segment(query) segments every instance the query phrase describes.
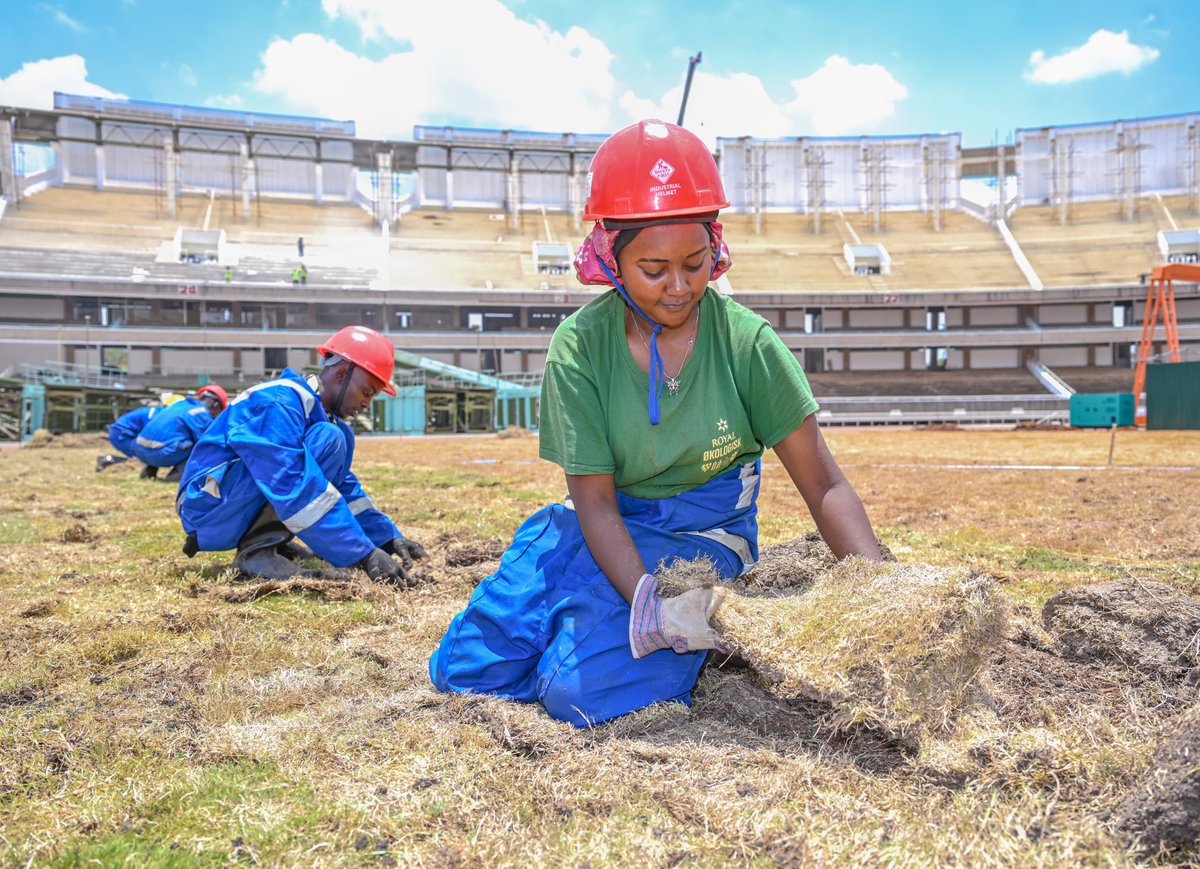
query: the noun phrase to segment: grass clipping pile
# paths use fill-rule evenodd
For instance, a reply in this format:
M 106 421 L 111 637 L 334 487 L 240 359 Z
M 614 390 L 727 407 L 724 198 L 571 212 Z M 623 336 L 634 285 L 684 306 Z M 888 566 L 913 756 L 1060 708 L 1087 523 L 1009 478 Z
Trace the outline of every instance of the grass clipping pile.
M 838 564 L 820 540 L 804 538 L 765 550 L 759 568 L 742 582 L 735 582 L 711 621 L 726 645 L 748 663 L 765 689 L 781 699 L 816 701 L 829 708 L 821 724 L 839 733 L 866 726 L 910 748 L 918 747 L 923 736 L 945 729 L 980 693 L 979 678 L 993 649 L 1003 640 L 1007 611 L 990 578 L 959 569 L 849 559 Z M 660 586 L 668 597 L 718 580 L 707 561 L 681 562 L 660 569 Z

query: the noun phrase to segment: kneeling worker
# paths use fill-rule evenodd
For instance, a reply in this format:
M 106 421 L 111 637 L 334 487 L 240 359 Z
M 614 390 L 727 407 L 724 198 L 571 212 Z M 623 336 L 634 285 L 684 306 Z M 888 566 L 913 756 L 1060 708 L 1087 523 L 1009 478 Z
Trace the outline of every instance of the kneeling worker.
M 133 455 L 133 448 L 138 436 L 154 415 L 165 408 L 157 406 L 142 406 L 122 415 L 108 427 L 109 443 L 122 455 L 102 454 L 97 457 L 95 469 L 97 474 L 110 466 L 127 462 Z
M 351 470 L 356 437 L 343 419 L 364 411 L 381 390 L 393 396 L 394 347 L 386 338 L 367 327 L 355 326 L 342 329 L 318 348 L 324 362 L 320 372 L 306 379 L 286 368 L 278 378 L 243 390 L 200 439 L 185 470 L 176 506 L 187 537 L 183 552 L 237 550 L 234 564 L 243 575 L 279 579 L 305 574 L 290 560 L 301 554 L 290 541 L 297 535 L 316 555 L 336 567 L 359 567 L 376 580 L 407 586 L 411 560 L 426 556 L 422 546 L 405 538 L 385 515 L 375 508 Z
M 142 478 L 156 478 L 159 468 L 166 467 L 172 468 L 164 480 L 178 483 L 194 446 L 216 417 L 224 411 L 228 404 L 228 396 L 223 388 L 214 383 L 198 388 L 195 398 L 187 397 L 159 410 L 145 425 L 135 439 L 132 448 L 132 454 L 146 465 L 141 474 Z

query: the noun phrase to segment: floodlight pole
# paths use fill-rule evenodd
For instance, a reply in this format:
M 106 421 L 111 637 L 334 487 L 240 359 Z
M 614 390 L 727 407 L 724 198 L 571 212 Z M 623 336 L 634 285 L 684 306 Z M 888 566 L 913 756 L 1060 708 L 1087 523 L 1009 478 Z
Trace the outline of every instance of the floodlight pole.
M 682 126 L 695 68 L 701 62 L 702 56 L 702 52 L 697 52 L 694 56 L 690 57 L 686 79 L 677 122 L 677 126 Z

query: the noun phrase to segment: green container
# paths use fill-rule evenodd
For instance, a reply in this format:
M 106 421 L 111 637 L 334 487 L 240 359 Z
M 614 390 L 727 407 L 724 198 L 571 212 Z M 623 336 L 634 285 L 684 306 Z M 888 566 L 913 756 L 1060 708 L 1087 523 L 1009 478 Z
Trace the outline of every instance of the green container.
M 1133 393 L 1106 393 L 1104 394 L 1075 394 L 1070 397 L 1070 426 L 1077 427 L 1107 428 L 1115 424 L 1122 427 L 1135 425 L 1135 406 Z
M 1200 362 L 1181 362 L 1147 365 L 1146 387 L 1147 403 L 1147 428 L 1151 430 L 1200 430 Z

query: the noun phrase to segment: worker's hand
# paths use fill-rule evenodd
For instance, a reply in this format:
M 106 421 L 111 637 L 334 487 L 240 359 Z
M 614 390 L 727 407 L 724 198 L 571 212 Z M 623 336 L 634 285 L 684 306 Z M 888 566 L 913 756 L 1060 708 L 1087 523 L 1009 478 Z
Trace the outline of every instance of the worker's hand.
M 406 570 L 411 568 L 413 561 L 428 557 L 426 551 L 418 542 L 402 537 L 397 537 L 380 547 L 386 552 L 394 556 L 402 562 Z
M 403 588 L 407 588 L 411 585 L 406 569 L 391 556 L 380 548 L 376 548 L 366 557 L 359 562 L 355 566 L 367 573 L 370 579 L 374 581 Z
M 629 629 L 630 648 L 634 658 L 639 658 L 661 649 L 670 649 L 678 654 L 705 649 L 723 648 L 709 621 L 720 605 L 725 594 L 725 589 L 715 586 L 693 589 L 671 598 L 664 598 L 659 594 L 657 578 L 646 573 L 638 583 L 631 606 Z

